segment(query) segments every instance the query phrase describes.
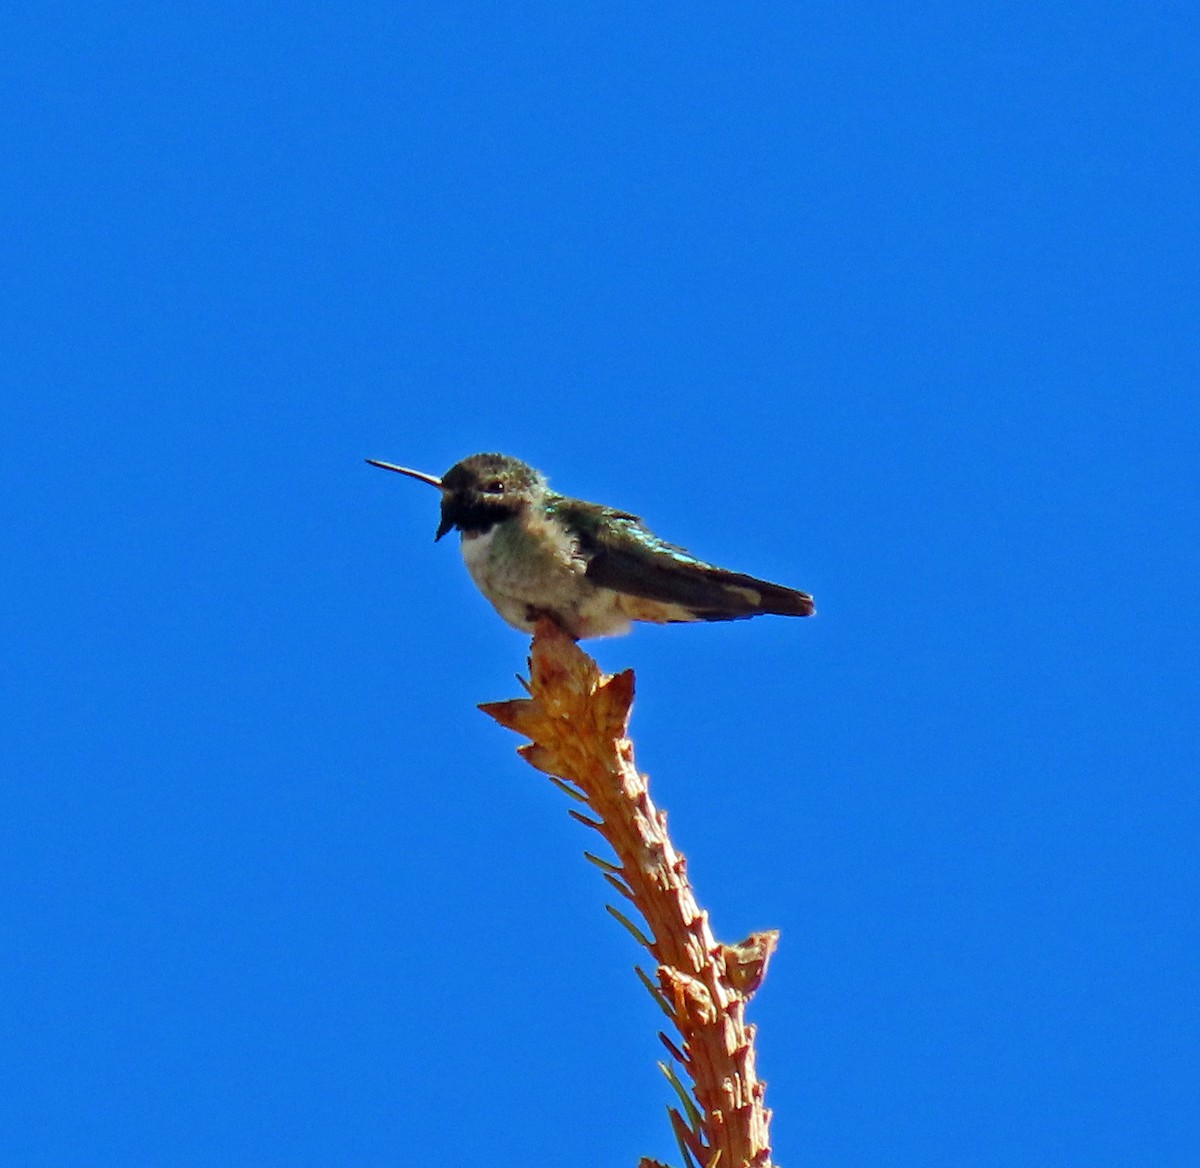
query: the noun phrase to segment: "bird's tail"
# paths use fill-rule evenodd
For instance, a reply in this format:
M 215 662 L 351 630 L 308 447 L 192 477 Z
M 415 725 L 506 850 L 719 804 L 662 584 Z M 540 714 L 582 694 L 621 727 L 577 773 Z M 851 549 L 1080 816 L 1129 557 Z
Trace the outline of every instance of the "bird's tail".
M 707 575 L 719 597 L 711 615 L 701 610 L 697 614 L 700 618 L 709 620 L 734 619 L 761 614 L 770 614 L 794 616 L 811 616 L 816 612 L 813 597 L 808 593 L 746 575 L 721 569 L 713 569 Z

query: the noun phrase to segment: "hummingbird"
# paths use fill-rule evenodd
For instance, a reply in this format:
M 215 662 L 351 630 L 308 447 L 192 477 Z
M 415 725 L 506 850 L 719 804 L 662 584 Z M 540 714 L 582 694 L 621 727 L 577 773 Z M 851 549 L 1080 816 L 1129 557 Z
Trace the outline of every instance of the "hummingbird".
M 540 617 L 549 617 L 575 640 L 628 633 L 633 621 L 664 623 L 742 619 L 762 614 L 809 616 L 816 610 L 810 594 L 709 564 L 655 535 L 632 513 L 557 494 L 539 471 L 514 457 L 481 452 L 456 463 L 442 477 L 368 458 L 369 464 L 425 482 L 441 491 L 441 512 L 435 542 L 456 528 L 460 532 L 462 556 L 473 582 L 508 624 L 530 633 Z

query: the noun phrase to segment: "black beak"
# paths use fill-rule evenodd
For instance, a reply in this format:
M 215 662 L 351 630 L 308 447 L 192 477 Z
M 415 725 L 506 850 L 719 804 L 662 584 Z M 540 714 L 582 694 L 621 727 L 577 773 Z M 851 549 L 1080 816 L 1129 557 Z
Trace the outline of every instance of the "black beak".
M 372 459 L 364 460 L 371 465 L 419 480 L 442 490 L 442 484 L 440 479 L 427 473 Z
M 445 489 L 440 479 L 427 473 L 372 459 L 364 460 L 374 466 L 410 477 L 426 483 L 437 488 L 442 492 L 445 501 Z M 446 518 L 445 502 L 443 501 L 442 519 L 435 536 L 435 542 L 439 540 L 453 528 L 454 523 Z

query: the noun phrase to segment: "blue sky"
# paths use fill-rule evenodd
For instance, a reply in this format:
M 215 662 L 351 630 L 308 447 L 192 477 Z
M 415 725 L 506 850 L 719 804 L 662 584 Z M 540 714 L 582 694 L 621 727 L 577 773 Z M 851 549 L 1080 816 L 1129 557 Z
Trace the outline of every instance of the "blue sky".
M 34 5 L 6 18 L 3 121 L 5 533 L 0 811 L 0 1161 L 18 1166 L 633 1163 L 644 1153 L 675 1160 L 654 1033 L 661 1019 L 629 969 L 639 953 L 604 911 L 605 891 L 561 798 L 473 703 L 514 696 L 528 644 L 477 596 L 449 539 L 434 547 L 434 493 L 363 465 L 372 456 L 440 472 L 470 452 L 500 449 L 540 466 L 559 490 L 627 508 L 704 558 L 813 591 L 818 618 L 657 629 L 590 645 L 604 668 L 638 670 L 637 751 L 721 938 L 777 926 L 783 943 L 754 1007 L 779 1161 L 797 1168 L 1184 1165 L 1200 1158 L 1197 729 L 1198 19 L 1186 4 L 1014 5 L 261 5 Z

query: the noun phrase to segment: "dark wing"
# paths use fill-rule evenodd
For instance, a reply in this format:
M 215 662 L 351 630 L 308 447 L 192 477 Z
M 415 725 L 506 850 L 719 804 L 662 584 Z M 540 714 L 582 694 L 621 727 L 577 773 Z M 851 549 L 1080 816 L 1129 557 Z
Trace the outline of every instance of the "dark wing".
M 579 535 L 581 550 L 588 559 L 585 575 L 593 583 L 626 594 L 679 606 L 701 620 L 739 619 L 765 613 L 805 616 L 815 611 L 809 594 L 703 562 L 682 548 L 660 539 L 635 515 L 573 500 L 564 500 L 557 509 Z

